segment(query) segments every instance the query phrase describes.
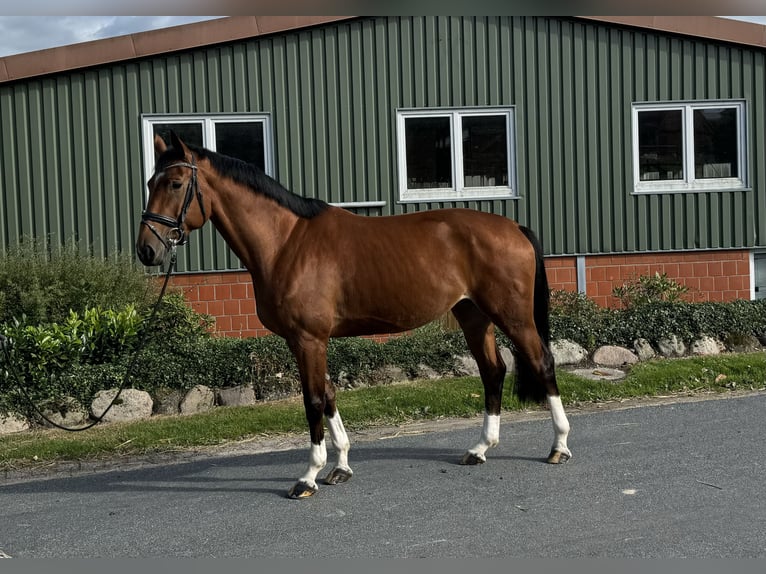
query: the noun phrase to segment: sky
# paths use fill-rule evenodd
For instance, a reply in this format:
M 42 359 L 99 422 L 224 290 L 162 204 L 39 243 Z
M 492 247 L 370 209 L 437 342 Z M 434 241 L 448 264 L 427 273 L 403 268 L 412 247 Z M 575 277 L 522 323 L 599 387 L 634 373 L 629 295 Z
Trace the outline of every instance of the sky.
M 0 16 L 0 57 L 87 41 L 151 30 L 216 18 L 216 16 Z
M 21 53 L 93 40 L 162 28 L 210 19 L 217 16 L 0 16 L 0 57 Z M 732 18 L 749 20 L 766 25 L 766 16 L 736 16 Z

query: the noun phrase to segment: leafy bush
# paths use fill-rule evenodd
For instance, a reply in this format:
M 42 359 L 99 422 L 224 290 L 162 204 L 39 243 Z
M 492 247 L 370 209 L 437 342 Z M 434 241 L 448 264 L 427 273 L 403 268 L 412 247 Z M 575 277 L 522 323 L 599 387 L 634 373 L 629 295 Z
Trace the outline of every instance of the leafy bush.
M 418 329 L 404 336 L 391 339 L 381 346 L 387 364 L 397 365 L 410 375 L 416 375 L 419 365 L 426 365 L 438 372 L 444 374 L 452 372 L 454 368 L 454 356 L 468 351 L 462 331 L 447 327 L 438 322 L 434 322 Z
M 607 327 L 611 322 L 607 311 L 599 306 L 584 294 L 561 290 L 552 290 L 550 304 L 550 314 L 551 336 L 555 339 L 568 339 L 574 341 L 587 348 L 593 348 L 601 338 Z
M 68 319 L 71 310 L 82 315 L 87 308 L 120 309 L 131 303 L 141 310 L 151 302 L 156 295 L 155 283 L 149 280 L 142 268 L 138 267 L 131 256 L 115 254 L 108 259 L 95 258 L 84 248 L 72 240 L 57 248 L 49 247 L 45 242 L 35 239 L 24 239 L 21 243 L 7 250 L 0 259 L 0 324 L 11 324 L 14 318 L 20 320 L 23 316 L 27 325 L 61 323 Z
M 7 350 L 0 355 L 0 390 L 4 391 L 0 400 L 0 410 L 13 405 L 27 413 L 29 406 L 17 393 L 15 376 L 19 377 L 31 399 L 37 404 L 44 405 L 64 395 L 81 395 L 89 389 L 69 388 L 61 383 L 62 374 L 79 364 L 100 364 L 117 361 L 132 348 L 137 339 L 141 319 L 133 305 L 129 305 L 121 311 L 100 308 L 86 309 L 82 316 L 73 310 L 64 322 L 45 325 L 27 324 L 25 316 L 22 321 L 14 320 L 12 324 L 0 327 L 0 333 L 7 338 Z
M 181 294 L 167 294 L 153 316 L 147 307 L 140 314 L 132 303 L 120 311 L 99 308 L 87 309 L 81 314 L 72 310 L 63 322 L 40 325 L 30 324 L 28 317 L 0 326 L 0 332 L 8 338 L 12 365 L 8 365 L 5 353 L 0 353 L 0 413 L 12 411 L 32 417 L 32 409 L 17 387 L 15 376 L 20 378 L 30 397 L 38 407 L 48 408 L 67 395 L 88 406 L 97 391 L 122 385 L 129 364 L 131 368 L 130 386 L 149 391 L 168 384 L 176 389 L 183 380 L 191 386 L 197 383 L 210 384 L 212 368 L 236 370 L 243 361 L 234 361 L 228 365 L 219 348 L 208 348 L 210 317 L 196 313 L 185 302 Z M 133 363 L 133 354 L 139 342 L 144 348 Z
M 618 299 L 623 308 L 634 308 L 662 302 L 674 303 L 683 302 L 685 294 L 689 291 L 687 287 L 668 277 L 666 273 L 655 272 L 655 275 L 643 275 L 626 282 L 620 287 L 615 287 L 612 292 L 613 296 Z

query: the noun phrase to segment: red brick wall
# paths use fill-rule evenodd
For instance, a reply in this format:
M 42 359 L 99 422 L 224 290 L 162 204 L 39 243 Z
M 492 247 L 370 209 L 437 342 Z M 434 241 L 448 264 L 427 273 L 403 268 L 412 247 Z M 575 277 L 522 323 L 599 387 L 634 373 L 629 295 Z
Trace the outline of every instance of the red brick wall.
M 545 265 L 550 289 L 560 290 L 564 290 L 576 292 L 577 290 L 576 257 L 550 257 L 545 259 Z
M 201 273 L 174 275 L 170 282 L 170 288 L 181 291 L 194 310 L 200 313 L 211 315 L 215 318 L 215 334 L 241 338 L 261 336 L 271 333 L 261 323 L 256 314 L 254 292 L 250 274 L 246 272 L 224 272 L 222 273 Z
M 585 257 L 586 285 L 586 295 L 602 306 L 615 306 L 618 302 L 612 295 L 612 289 L 642 275 L 665 274 L 688 288 L 688 299 L 694 301 L 729 301 L 737 299 L 750 299 L 749 251 L 710 251 L 706 252 L 683 252 L 630 255 L 598 255 Z M 576 291 L 576 257 L 551 257 L 545 260 L 551 288 Z
M 614 306 L 618 303 L 611 294 L 613 288 L 642 275 L 662 273 L 688 287 L 689 299 L 695 301 L 726 301 L 750 298 L 749 251 L 712 251 L 708 252 L 680 252 L 663 254 L 586 256 L 586 294 L 601 306 Z M 175 275 L 171 280 L 171 287 L 181 291 L 187 300 L 196 311 L 216 318 L 215 333 L 222 336 L 239 337 L 261 336 L 270 333 L 261 323 L 255 313 L 254 293 L 249 272 L 224 272 Z M 576 257 L 548 257 L 545 262 L 550 288 L 577 292 Z M 387 340 L 387 335 L 372 339 Z

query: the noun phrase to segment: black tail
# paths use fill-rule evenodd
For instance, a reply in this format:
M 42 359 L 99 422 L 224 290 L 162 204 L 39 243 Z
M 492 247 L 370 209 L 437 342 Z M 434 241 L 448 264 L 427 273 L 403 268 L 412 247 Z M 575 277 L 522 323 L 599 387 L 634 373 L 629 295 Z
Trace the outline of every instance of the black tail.
M 544 353 L 549 354 L 550 333 L 549 312 L 550 294 L 544 262 L 542 244 L 532 231 L 524 226 L 520 226 L 521 231 L 533 246 L 535 253 L 536 266 L 534 290 L 534 319 L 537 331 L 543 343 Z M 542 403 L 546 398 L 547 390 L 545 385 L 538 379 L 539 374 L 535 373 L 523 358 L 517 355 L 517 370 L 514 391 L 522 402 L 531 401 Z M 551 370 L 553 367 L 553 361 L 551 356 L 550 361 Z
M 550 342 L 550 333 L 549 312 L 550 292 L 544 262 L 542 244 L 531 230 L 521 225 L 520 229 L 533 246 L 535 252 L 536 266 L 536 271 L 534 291 L 534 318 L 539 335 L 547 347 Z

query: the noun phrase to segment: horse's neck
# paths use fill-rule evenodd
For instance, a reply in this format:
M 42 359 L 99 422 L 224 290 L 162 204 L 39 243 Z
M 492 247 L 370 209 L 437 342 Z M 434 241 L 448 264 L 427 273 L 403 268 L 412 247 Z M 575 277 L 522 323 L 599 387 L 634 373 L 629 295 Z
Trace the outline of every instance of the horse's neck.
M 279 205 L 274 201 L 258 193 L 231 185 L 220 189 L 213 207 L 211 221 L 228 245 L 249 271 L 261 281 L 268 281 L 275 261 L 287 241 L 298 219 L 291 211 Z

